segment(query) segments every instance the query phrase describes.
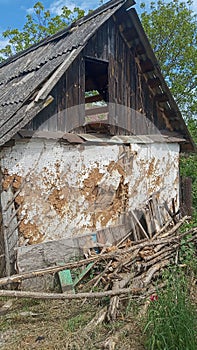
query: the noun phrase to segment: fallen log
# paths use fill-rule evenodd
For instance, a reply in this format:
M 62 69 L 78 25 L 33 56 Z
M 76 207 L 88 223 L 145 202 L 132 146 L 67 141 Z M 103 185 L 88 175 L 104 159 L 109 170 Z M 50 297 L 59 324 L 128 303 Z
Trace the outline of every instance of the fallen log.
M 48 293 L 30 292 L 24 291 L 4 290 L 0 290 L 0 297 L 19 298 L 23 298 L 42 299 L 61 300 L 82 299 L 86 298 L 89 299 L 98 299 L 109 296 L 111 297 L 121 295 L 128 294 L 132 294 L 133 297 L 138 297 L 136 296 L 140 293 L 141 289 L 135 288 L 124 288 L 122 289 L 110 290 L 102 292 L 80 293 L 72 294 Z

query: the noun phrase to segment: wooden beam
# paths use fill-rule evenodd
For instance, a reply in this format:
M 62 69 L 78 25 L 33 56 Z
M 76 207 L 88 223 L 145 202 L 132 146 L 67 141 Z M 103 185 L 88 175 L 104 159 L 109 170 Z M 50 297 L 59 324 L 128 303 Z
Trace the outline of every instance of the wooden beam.
M 153 88 L 157 87 L 161 85 L 160 79 L 157 77 L 150 79 L 147 80 L 148 85 L 152 88 Z
M 138 37 L 137 33 L 133 27 L 133 29 L 129 28 L 120 27 L 119 25 L 120 29 L 120 30 L 123 36 L 125 37 L 126 41 L 130 42 L 137 38 Z
M 130 29 L 132 28 L 124 28 L 123 26 L 119 26 L 120 31 L 124 37 L 125 37 L 126 41 L 132 41 L 138 37 L 138 35 L 135 29 L 134 28 Z
M 85 115 L 87 116 L 91 116 L 95 115 L 104 114 L 109 112 L 108 106 L 103 106 L 101 107 L 93 108 L 85 110 Z
M 144 61 L 140 61 L 140 65 L 142 73 L 147 73 L 153 71 L 154 71 L 154 66 L 151 60 L 149 59 L 148 59 Z
M 17 219 L 16 212 L 13 200 L 13 194 L 11 186 L 6 190 L 8 191 L 2 191 L 1 195 L 2 217 L 2 221 L 4 237 L 5 254 L 6 268 L 6 275 L 9 276 L 14 272 L 15 254 L 15 248 L 17 247 L 18 239 L 18 228 L 17 230 L 18 224 Z M 8 207 L 8 203 L 12 203 L 9 205 Z
M 155 98 L 156 101 L 161 102 L 167 102 L 169 100 L 167 94 L 163 93 L 159 94 L 156 94 L 154 98 Z
M 99 93 L 98 95 L 90 96 L 85 98 L 85 103 L 91 103 L 101 101 L 104 99 L 102 97 Z
M 175 121 L 175 120 L 179 121 L 179 118 L 176 113 L 173 109 L 164 109 L 164 113 L 169 120 L 171 120 Z
M 136 53 L 136 54 L 141 55 L 145 53 L 145 49 L 143 45 L 140 43 L 138 44 L 134 47 L 134 49 Z

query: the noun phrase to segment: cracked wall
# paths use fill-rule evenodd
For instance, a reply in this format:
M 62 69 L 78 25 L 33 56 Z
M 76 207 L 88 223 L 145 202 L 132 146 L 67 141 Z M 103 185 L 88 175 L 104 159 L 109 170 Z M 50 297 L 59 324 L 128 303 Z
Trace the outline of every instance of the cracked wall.
M 15 146 L 6 148 L 2 151 L 1 166 L 3 174 L 3 181 L 2 185 L 5 192 L 11 187 L 13 194 L 14 202 L 18 223 L 19 245 L 40 243 L 46 241 L 59 239 L 78 234 L 83 234 L 106 227 L 123 223 L 130 210 L 141 207 L 154 192 L 160 202 L 168 200 L 174 197 L 177 208 L 179 204 L 179 146 L 175 144 L 161 144 L 103 145 L 87 145 L 83 146 L 62 144 L 49 140 L 39 140 L 33 139 L 28 142 L 17 142 Z

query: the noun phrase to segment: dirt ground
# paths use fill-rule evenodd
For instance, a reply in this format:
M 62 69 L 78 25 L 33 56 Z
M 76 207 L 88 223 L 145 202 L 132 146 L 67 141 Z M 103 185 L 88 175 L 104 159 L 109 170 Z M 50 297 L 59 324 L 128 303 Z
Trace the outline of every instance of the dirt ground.
M 86 302 L 78 301 L 44 301 L 29 299 L 12 299 L 0 298 L 0 348 L 3 350 L 24 350 L 28 349 L 53 350 L 63 349 L 68 350 L 77 350 L 81 349 L 86 350 L 102 349 L 119 350 L 145 350 L 142 331 L 136 316 L 138 307 L 133 301 L 128 301 L 121 302 L 121 306 L 116 322 L 104 323 L 91 326 L 91 330 L 87 325 L 93 318 L 98 311 L 103 309 L 109 303 L 108 299 L 97 301 Z

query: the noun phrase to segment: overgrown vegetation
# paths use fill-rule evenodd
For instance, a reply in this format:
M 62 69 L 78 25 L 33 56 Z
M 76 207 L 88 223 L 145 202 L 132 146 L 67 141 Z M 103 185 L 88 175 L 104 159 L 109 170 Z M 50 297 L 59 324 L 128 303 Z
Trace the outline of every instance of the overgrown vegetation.
M 147 350 L 196 350 L 197 338 L 197 315 L 190 300 L 190 294 L 188 288 L 188 283 L 184 273 L 179 270 L 169 269 L 169 274 L 164 278 L 167 283 L 166 288 L 158 293 L 158 299 L 153 299 L 148 309 L 145 330 L 147 335 L 146 342 Z
M 183 238 L 179 251 L 178 264 L 170 266 L 168 268 L 163 275 L 163 281 L 166 286 L 162 290 L 158 290 L 157 294 L 151 297 L 150 304 L 145 319 L 144 333 L 146 334 L 145 346 L 147 350 L 195 350 L 197 343 L 197 307 L 194 287 L 196 283 L 197 271 L 197 259 L 195 247 L 193 243 L 189 243 Z
M 150 41 L 153 49 L 158 59 L 163 74 L 182 113 L 186 119 L 190 118 L 193 119 L 197 114 L 197 102 L 196 98 L 197 88 L 197 77 L 196 73 L 197 69 L 197 16 L 192 9 L 192 0 L 187 0 L 183 1 L 177 0 L 167 1 L 158 0 L 141 4 L 142 9 L 141 20 Z
M 192 180 L 192 189 L 193 209 L 193 217 L 191 221 L 191 226 L 197 226 L 197 153 L 193 154 L 190 154 L 181 156 L 180 161 L 180 172 L 181 176 L 186 177 L 190 177 Z M 195 143 L 196 143 L 197 146 L 197 118 L 195 119 L 189 119 L 188 122 L 188 127 Z

